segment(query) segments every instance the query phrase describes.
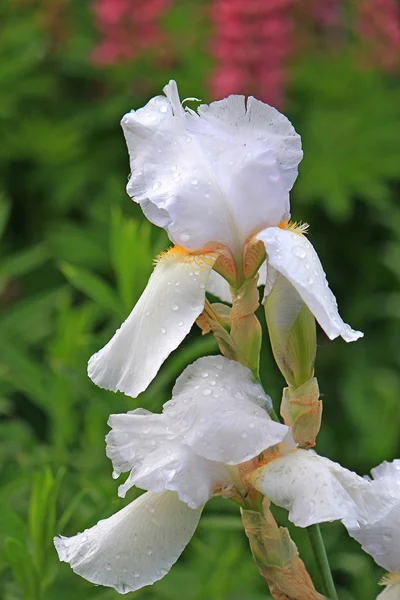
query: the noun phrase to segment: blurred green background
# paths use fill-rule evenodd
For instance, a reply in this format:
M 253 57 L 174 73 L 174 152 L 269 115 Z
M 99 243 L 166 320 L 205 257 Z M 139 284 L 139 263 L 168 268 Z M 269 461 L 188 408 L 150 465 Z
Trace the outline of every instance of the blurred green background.
M 381 461 L 399 456 L 400 326 L 400 236 L 399 177 L 400 155 L 399 4 L 393 0 L 253 1 L 158 0 L 3 0 L 0 6 L 0 311 L 0 597 L 5 600 L 116 600 L 118 593 L 86 583 L 58 560 L 51 541 L 54 534 L 73 535 L 122 507 L 104 450 L 108 414 L 142 406 L 159 411 L 181 369 L 199 356 L 218 351 L 213 340 L 196 330 L 168 360 L 149 389 L 136 400 L 100 390 L 85 376 L 88 357 L 105 343 L 132 308 L 146 284 L 154 256 L 168 244 L 164 233 L 146 222 L 124 191 L 130 166 L 119 121 L 125 112 L 141 106 L 171 78 L 177 79 L 182 97 L 195 96 L 208 101 L 230 91 L 254 94 L 277 104 L 292 120 L 303 141 L 305 155 L 292 196 L 292 218 L 310 223 L 310 237 L 319 253 L 345 319 L 366 335 L 359 343 L 330 342 L 320 331 L 317 372 L 324 401 L 323 425 L 318 442 L 318 451 L 363 475 Z M 163 581 L 130 595 L 135 598 L 174 599 L 181 593 L 188 600 L 256 600 L 270 596 L 252 561 L 235 505 L 215 498 L 208 504 L 199 529 L 182 558 Z M 323 531 L 341 600 L 372 600 L 378 592 L 377 582 L 382 572 L 338 524 L 328 524 Z M 263 382 L 277 407 L 284 382 L 274 364 L 266 337 L 262 368 Z M 319 583 L 306 532 L 290 528 L 318 588 Z M 280 523 L 285 523 L 284 511 L 276 511 Z

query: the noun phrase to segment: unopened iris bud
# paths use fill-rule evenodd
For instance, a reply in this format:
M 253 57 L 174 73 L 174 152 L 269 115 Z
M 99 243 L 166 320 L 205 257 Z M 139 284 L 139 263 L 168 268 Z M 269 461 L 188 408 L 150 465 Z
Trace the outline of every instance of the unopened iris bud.
M 296 389 L 313 377 L 316 352 L 316 331 L 315 318 L 292 285 L 282 275 L 277 274 L 274 284 L 265 301 L 265 312 L 273 354 L 277 364 L 287 383 Z M 267 277 L 270 281 L 270 271 Z

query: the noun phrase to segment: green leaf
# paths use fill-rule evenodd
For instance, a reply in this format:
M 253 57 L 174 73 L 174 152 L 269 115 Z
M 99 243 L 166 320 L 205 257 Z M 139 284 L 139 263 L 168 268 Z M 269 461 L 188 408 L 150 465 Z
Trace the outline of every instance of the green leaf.
M 98 276 L 82 268 L 74 266 L 68 263 L 62 263 L 60 267 L 63 273 L 71 285 L 82 292 L 107 311 L 120 318 L 123 311 L 120 302 L 110 286 L 102 281 Z
M 9 216 L 11 209 L 11 202 L 7 198 L 4 193 L 0 193 L 0 238 L 2 237 L 8 222 Z
M 5 549 L 7 557 L 9 561 L 15 578 L 24 593 L 24 600 L 40 600 L 40 584 L 39 577 L 31 556 L 23 545 L 17 540 L 13 538 L 7 538 L 5 544 Z
M 6 284 L 8 280 L 19 277 L 32 271 L 43 264 L 48 258 L 48 250 L 43 246 L 34 246 L 13 255 L 3 260 L 0 267 L 0 288 Z
M 25 524 L 15 511 L 12 510 L 4 501 L 0 499 L 0 533 L 4 536 L 11 537 L 20 542 L 23 543 L 25 542 L 27 534 L 27 528 Z

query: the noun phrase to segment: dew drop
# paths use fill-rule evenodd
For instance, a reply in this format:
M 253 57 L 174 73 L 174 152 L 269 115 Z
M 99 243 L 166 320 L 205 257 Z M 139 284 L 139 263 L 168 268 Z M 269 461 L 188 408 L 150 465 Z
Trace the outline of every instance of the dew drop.
M 198 180 L 196 179 L 192 179 L 191 182 L 192 185 L 196 186 L 198 184 Z
M 140 575 L 140 573 L 136 571 L 133 572 L 133 577 L 138 578 Z
M 308 261 L 305 261 L 304 265 L 307 270 L 311 269 L 310 268 L 310 265 Z
M 165 114 L 166 112 L 167 114 L 168 109 L 166 105 L 162 105 L 160 108 L 160 112 Z
M 204 283 L 200 283 L 199 285 L 200 289 L 204 289 L 203 290 L 207 287 L 206 286 Z
M 117 555 L 116 553 L 116 559 L 119 560 L 121 556 L 122 555 L 118 553 Z
M 111 565 L 110 563 L 106 563 L 105 567 L 106 569 L 106 570 L 110 571 L 111 569 Z
M 305 258 L 307 254 L 305 249 L 301 246 L 294 246 L 292 249 L 292 251 L 293 255 L 299 258 L 303 259 Z
M 148 555 L 150 556 L 152 553 L 153 552 L 151 547 L 149 545 L 146 549 L 147 556 Z
M 179 305 L 177 304 L 173 304 L 171 308 L 172 308 L 173 311 L 177 311 L 179 309 Z
M 158 191 L 156 190 L 160 189 L 161 185 L 162 185 L 161 182 L 157 181 L 153 184 L 152 189 L 154 191 Z
M 82 542 L 86 542 L 88 539 L 89 538 L 85 535 L 83 535 L 81 539 Z
M 166 334 L 166 328 L 164 327 L 162 327 L 160 331 L 161 331 L 161 334 Z
M 187 233 L 184 233 L 180 234 L 180 240 L 184 242 L 186 242 L 190 240 L 190 235 Z
M 211 390 L 209 389 L 205 389 L 202 391 L 202 395 L 205 396 L 207 396 L 211 394 Z
M 180 321 L 177 323 L 178 327 L 182 327 L 184 324 L 184 322 L 182 321 Z
M 308 285 L 312 285 L 314 282 L 315 281 L 311 278 L 313 277 L 309 277 L 307 281 Z
M 244 440 L 247 436 L 247 433 L 246 432 L 242 432 L 241 435 L 241 436 Z

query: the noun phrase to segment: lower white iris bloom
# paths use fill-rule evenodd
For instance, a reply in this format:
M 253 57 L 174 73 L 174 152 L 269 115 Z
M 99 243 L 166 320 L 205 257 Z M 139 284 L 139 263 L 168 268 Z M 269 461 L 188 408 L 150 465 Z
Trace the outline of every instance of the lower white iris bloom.
M 387 588 L 377 597 L 381 600 L 399 600 L 400 596 L 400 460 L 398 459 L 390 463 L 386 462 L 371 470 L 373 480 L 371 484 L 378 494 L 383 494 L 393 499 L 393 504 L 387 509 L 381 510 L 375 515 L 374 519 L 362 524 L 358 527 L 347 526 L 350 535 L 360 543 L 363 549 L 373 557 L 376 563 L 386 569 L 390 573 L 381 580 Z
M 271 274 L 279 273 L 291 283 L 331 339 L 341 335 L 346 341 L 356 340 L 362 335 L 345 324 L 339 315 L 335 299 L 328 286 L 318 255 L 303 234 L 303 229 L 290 226 L 289 192 L 296 178 L 302 154 L 300 137 L 286 117 L 270 106 L 251 97 L 234 96 L 199 107 L 197 112 L 182 107 L 175 81 L 171 81 L 164 88 L 165 96 L 156 96 L 143 108 L 126 114 L 122 122 L 130 157 L 131 174 L 127 190 L 132 199 L 139 203 L 146 217 L 154 224 L 164 228 L 175 246 L 159 260 L 143 294 L 129 316 L 107 345 L 90 358 L 88 375 L 98 386 L 135 397 L 147 387 L 168 355 L 181 343 L 204 308 L 208 281 L 213 268 L 222 274 L 236 292 L 246 279 L 254 277 L 266 256 Z M 231 298 L 228 284 L 212 274 L 211 289 L 224 298 Z
M 71 538 L 55 538 L 55 544 L 61 561 L 68 562 L 76 573 L 94 583 L 115 588 L 120 594 L 135 590 L 161 579 L 176 561 L 193 535 L 199 520 L 203 506 L 214 493 L 235 497 L 246 494 L 246 485 L 241 477 L 240 465 L 259 455 L 261 451 L 281 442 L 288 433 L 288 428 L 271 420 L 268 413 L 272 404 L 247 368 L 219 356 L 201 358 L 186 369 L 176 382 L 171 400 L 165 404 L 162 415 L 140 409 L 119 415 L 111 415 L 109 422 L 112 429 L 107 438 L 107 454 L 113 462 L 114 476 L 130 471 L 128 479 L 118 490 L 122 497 L 133 484 L 148 491 L 116 514 Z

